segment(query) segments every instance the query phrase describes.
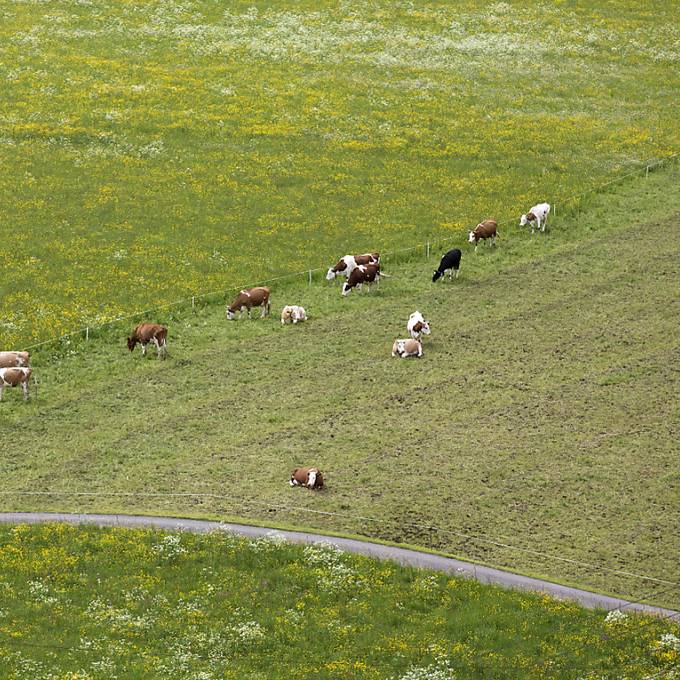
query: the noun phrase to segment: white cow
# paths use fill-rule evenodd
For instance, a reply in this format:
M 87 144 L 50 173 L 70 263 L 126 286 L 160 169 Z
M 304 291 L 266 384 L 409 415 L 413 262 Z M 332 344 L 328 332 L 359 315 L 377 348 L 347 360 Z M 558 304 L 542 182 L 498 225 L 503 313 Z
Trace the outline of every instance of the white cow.
M 307 317 L 305 309 L 301 306 L 295 305 L 286 305 L 281 312 L 281 324 L 285 324 L 289 323 L 296 324 L 299 322 L 306 321 Z
M 540 231 L 544 232 L 551 206 L 547 203 L 541 203 L 532 207 L 528 213 L 521 215 L 520 226 L 524 226 L 529 223 L 532 225 L 532 235 L 534 232 L 535 225 Z
M 421 335 L 430 335 L 431 331 L 428 323 L 418 310 L 410 315 L 407 325 L 407 329 L 409 333 L 414 340 L 420 340 Z

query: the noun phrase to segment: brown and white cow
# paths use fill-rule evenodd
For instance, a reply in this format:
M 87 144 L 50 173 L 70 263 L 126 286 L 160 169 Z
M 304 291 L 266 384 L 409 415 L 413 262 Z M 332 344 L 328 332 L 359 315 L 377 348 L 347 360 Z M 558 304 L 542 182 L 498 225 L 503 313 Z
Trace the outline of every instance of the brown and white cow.
M 527 224 L 531 224 L 533 235 L 536 224 L 540 232 L 544 232 L 546 226 L 549 213 L 551 208 L 550 204 L 544 202 L 533 206 L 528 213 L 521 216 L 520 222 L 520 226 L 524 226 Z
M 421 341 L 411 338 L 406 339 L 398 339 L 394 341 L 392 349 L 392 357 L 398 357 L 405 358 L 413 356 L 418 357 L 423 357 L 423 351 Z
M 295 324 L 299 322 L 306 321 L 307 319 L 306 311 L 303 307 L 296 305 L 286 305 L 281 312 L 281 324 L 286 324 L 290 323 Z
M 305 467 L 303 468 L 295 468 L 291 474 L 290 483 L 291 486 L 303 486 L 307 488 L 319 490 L 323 488 L 324 484 L 323 476 L 321 472 L 318 468 L 313 467 L 309 468 Z
M 9 368 L 0 368 L 0 400 L 2 400 L 4 386 L 15 387 L 21 385 L 23 392 L 24 400 L 28 400 L 29 396 L 29 390 L 28 386 L 30 377 L 33 369 L 29 367 L 13 367 Z
M 379 264 L 358 265 L 349 276 L 347 282 L 344 283 L 342 289 L 342 296 L 347 296 L 354 287 L 358 287 L 363 288 L 363 284 L 367 285 L 368 291 L 370 294 L 370 286 L 375 282 L 379 282 L 379 276 L 388 276 L 381 272 Z
M 420 312 L 416 311 L 410 315 L 407 324 L 407 329 L 409 333 L 414 340 L 420 340 L 421 335 L 430 335 L 431 331 L 428 323 Z
M 158 358 L 166 359 L 167 353 L 167 327 L 158 324 L 146 323 L 141 323 L 133 330 L 132 335 L 127 338 L 128 349 L 132 352 L 138 343 L 142 346 L 142 356 L 146 356 L 146 348 L 147 344 L 151 343 L 156 346 Z
M 475 229 L 469 232 L 469 243 L 475 243 L 475 253 L 477 250 L 477 245 L 480 240 L 485 240 L 490 238 L 492 241 L 492 245 L 495 245 L 495 241 L 497 234 L 497 221 L 488 219 L 490 220 L 485 220 L 477 225 Z
M 30 360 L 30 356 L 29 352 L 23 351 L 2 351 L 0 354 L 0 368 L 3 368 L 29 366 Z
M 340 259 L 334 267 L 329 268 L 326 276 L 327 280 L 331 280 L 340 275 L 344 276 L 348 278 L 352 271 L 357 267 L 361 265 L 375 264 L 379 264 L 380 255 L 377 251 L 373 253 L 366 253 L 358 255 L 347 255 Z
M 270 311 L 270 288 L 266 287 L 256 287 L 252 288 L 241 290 L 241 291 L 227 308 L 227 319 L 233 319 L 238 310 L 242 318 L 244 309 L 248 311 L 248 318 L 253 307 L 261 307 L 262 309 L 260 318 L 264 318 Z

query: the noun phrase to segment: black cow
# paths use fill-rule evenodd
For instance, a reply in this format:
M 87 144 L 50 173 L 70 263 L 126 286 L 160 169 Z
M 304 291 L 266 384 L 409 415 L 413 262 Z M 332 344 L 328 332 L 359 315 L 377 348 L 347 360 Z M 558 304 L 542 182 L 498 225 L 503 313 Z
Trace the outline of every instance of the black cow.
M 455 270 L 456 279 L 458 277 L 461 257 L 461 250 L 456 248 L 449 251 L 442 257 L 438 269 L 434 271 L 432 281 L 435 282 L 444 275 L 445 271 L 449 270 L 450 280 L 452 277 L 453 271 Z

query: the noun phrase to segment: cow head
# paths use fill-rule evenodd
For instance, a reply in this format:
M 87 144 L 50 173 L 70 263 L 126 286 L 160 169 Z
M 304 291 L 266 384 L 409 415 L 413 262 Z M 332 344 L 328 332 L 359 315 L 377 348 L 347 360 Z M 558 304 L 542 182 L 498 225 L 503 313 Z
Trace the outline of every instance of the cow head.
M 229 307 L 228 306 L 226 313 L 227 318 L 230 320 L 231 320 L 234 318 L 235 314 L 235 310 L 233 310 Z
M 475 242 L 476 240 L 475 234 L 474 231 L 469 231 L 469 235 L 468 242 L 471 243 Z
M 526 214 L 523 214 L 521 217 L 520 222 L 520 226 L 524 226 L 528 223 L 528 219 Z
M 333 268 L 329 268 L 326 275 L 326 279 L 330 281 L 331 280 L 333 280 L 336 276 L 337 275 Z
M 441 279 L 442 274 L 439 270 L 435 270 L 433 274 L 432 281 L 433 283 L 437 281 L 440 277 Z
M 422 323 L 421 321 L 421 327 L 420 332 L 425 335 L 430 335 L 431 333 L 430 329 L 429 324 L 427 321 L 423 321 Z
M 128 337 L 127 340 L 127 344 L 129 351 L 133 351 L 137 343 L 137 342 L 136 338 L 132 337 Z

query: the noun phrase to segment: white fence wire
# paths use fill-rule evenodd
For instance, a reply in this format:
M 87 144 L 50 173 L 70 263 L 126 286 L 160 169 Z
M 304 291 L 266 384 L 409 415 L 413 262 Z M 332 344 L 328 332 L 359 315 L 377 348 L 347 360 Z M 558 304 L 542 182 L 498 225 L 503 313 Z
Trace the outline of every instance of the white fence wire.
M 255 283 L 252 283 L 199 293 L 192 296 L 115 318 L 99 324 L 85 326 L 65 334 L 24 347 L 24 350 L 34 350 L 51 345 L 64 342 L 77 337 L 89 340 L 91 332 L 104 329 L 110 326 L 170 309 L 179 310 L 190 305 L 194 310 L 197 302 L 211 297 L 223 297 L 247 287 L 268 285 L 282 281 L 292 281 L 306 277 L 310 286 L 316 273 L 328 271 L 324 266 L 290 273 Z M 643 173 L 647 178 L 650 171 L 674 161 L 680 156 L 680 151 L 663 158 L 649 160 L 639 165 L 636 169 L 590 188 L 583 192 L 564 198 L 559 198 L 551 203 L 551 211 L 554 217 L 560 207 L 573 205 L 585 197 L 593 195 L 614 184 Z M 381 259 L 387 259 L 421 250 L 425 253 L 426 259 L 430 257 L 432 241 L 427 241 L 408 247 L 381 253 Z M 516 222 L 515 217 L 498 222 L 498 227 L 506 226 Z M 453 237 L 435 240 L 440 245 L 453 241 Z

